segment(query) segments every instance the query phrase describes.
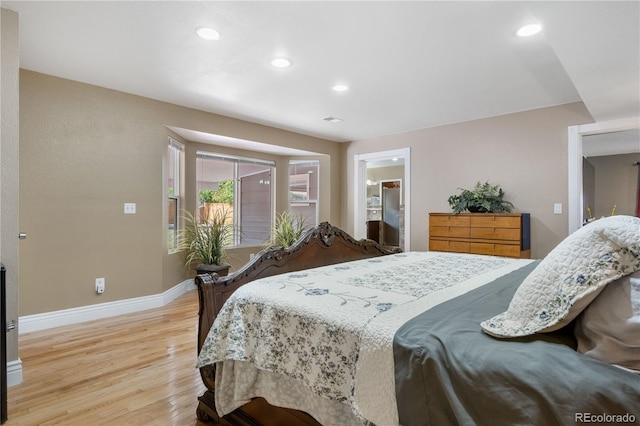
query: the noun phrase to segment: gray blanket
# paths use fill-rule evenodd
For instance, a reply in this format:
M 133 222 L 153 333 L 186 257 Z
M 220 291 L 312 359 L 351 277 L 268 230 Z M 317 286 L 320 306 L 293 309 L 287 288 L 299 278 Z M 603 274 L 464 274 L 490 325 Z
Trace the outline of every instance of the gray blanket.
M 394 339 L 394 352 L 396 391 L 400 423 L 405 426 L 414 425 L 572 425 L 602 420 L 609 423 L 640 424 L 640 376 L 576 353 L 571 324 L 558 332 L 508 340 L 500 340 L 482 333 L 479 322 L 505 311 L 520 281 L 536 266 L 536 262 L 469 293 L 435 307 L 404 324 L 397 332 Z

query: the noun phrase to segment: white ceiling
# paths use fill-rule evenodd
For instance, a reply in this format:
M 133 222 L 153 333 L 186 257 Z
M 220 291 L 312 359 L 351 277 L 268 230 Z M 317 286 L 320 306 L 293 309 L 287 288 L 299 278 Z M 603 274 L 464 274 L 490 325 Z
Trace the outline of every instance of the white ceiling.
M 52 1 L 0 1 L 1 6 L 20 13 L 20 59 L 22 68 L 341 142 L 357 140 L 582 100 L 597 121 L 640 116 L 640 3 L 636 1 L 503 2 L 410 1 L 302 1 L 294 2 L 140 1 L 136 2 Z M 520 25 L 537 19 L 544 27 L 542 34 L 521 39 L 514 34 Z M 198 39 L 194 30 L 205 25 L 216 28 L 222 36 L 216 42 Z M 284 55 L 293 62 L 289 69 L 275 69 L 268 63 L 275 55 Z M 336 83 L 348 84 L 351 90 L 338 94 L 330 89 Z M 334 124 L 322 120 L 331 115 L 345 120 Z

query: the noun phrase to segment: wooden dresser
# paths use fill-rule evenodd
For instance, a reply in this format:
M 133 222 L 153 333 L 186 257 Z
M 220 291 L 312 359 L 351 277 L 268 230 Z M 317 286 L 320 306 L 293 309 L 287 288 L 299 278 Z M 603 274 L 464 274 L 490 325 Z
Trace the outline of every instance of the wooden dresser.
M 519 258 L 530 258 L 530 215 L 526 213 L 462 213 L 458 214 L 446 213 L 429 213 L 429 250 L 434 251 L 457 252 L 501 256 Z

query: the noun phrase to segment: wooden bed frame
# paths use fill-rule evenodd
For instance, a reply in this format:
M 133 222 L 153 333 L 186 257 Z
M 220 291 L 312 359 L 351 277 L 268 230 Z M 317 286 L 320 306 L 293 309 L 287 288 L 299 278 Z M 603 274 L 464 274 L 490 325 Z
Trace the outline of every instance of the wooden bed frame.
M 247 283 L 259 278 L 332 264 L 392 254 L 400 252 L 399 248 L 386 248 L 371 240 L 356 240 L 340 229 L 324 222 L 309 231 L 295 244 L 289 248 L 272 248 L 263 250 L 241 269 L 231 275 L 223 277 L 213 274 L 198 275 L 195 280 L 198 290 L 199 302 L 198 354 L 216 317 L 226 299 L 236 290 Z M 314 418 L 300 411 L 272 406 L 260 397 L 223 417 L 219 416 L 215 409 L 214 395 L 215 389 L 215 366 L 207 366 L 200 369 L 202 379 L 207 389 L 199 399 L 197 414 L 199 420 L 205 422 L 214 422 L 224 425 L 274 425 L 278 424 L 295 425 L 320 425 Z

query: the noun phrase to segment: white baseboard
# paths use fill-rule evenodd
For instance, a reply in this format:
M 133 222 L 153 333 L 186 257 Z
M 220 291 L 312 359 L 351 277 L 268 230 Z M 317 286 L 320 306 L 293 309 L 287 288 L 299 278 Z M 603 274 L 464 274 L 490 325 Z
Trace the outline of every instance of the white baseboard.
M 22 383 L 23 379 L 22 370 L 22 363 L 20 359 L 15 360 L 7 362 L 7 387 L 11 387 Z
M 189 279 L 160 294 L 98 304 L 50 312 L 19 317 L 18 324 L 19 334 L 37 331 L 99 319 L 160 307 L 167 304 L 188 291 L 195 290 L 196 286 L 193 279 Z

